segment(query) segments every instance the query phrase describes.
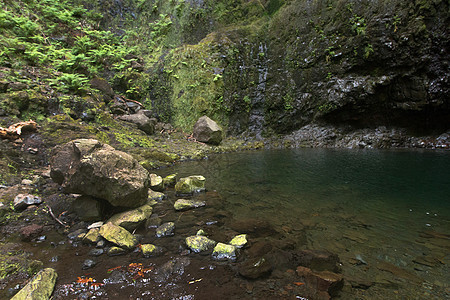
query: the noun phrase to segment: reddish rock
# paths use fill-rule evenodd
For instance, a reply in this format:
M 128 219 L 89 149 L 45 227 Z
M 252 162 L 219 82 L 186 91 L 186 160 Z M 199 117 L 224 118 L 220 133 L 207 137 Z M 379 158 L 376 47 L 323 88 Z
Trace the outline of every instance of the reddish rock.
M 35 224 L 31 224 L 20 229 L 20 234 L 23 240 L 25 241 L 29 241 L 39 236 L 43 231 L 43 226 L 41 225 Z
M 304 279 L 309 289 L 312 289 L 318 292 L 326 292 L 331 296 L 335 296 L 342 288 L 344 283 L 342 275 L 338 274 L 328 271 L 315 272 L 310 269 L 305 267 L 299 266 L 297 269 L 297 274 Z M 323 296 L 326 294 L 322 293 L 320 294 Z

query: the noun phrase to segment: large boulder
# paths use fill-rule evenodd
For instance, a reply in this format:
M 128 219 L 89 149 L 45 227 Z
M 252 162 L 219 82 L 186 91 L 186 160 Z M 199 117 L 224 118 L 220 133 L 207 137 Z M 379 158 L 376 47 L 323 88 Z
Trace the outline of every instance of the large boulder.
M 112 206 L 130 207 L 134 208 L 144 204 L 147 200 L 149 182 L 149 173 L 130 155 L 121 151 L 116 150 L 110 146 L 93 139 L 78 139 L 57 147 L 53 150 L 50 162 L 51 168 L 50 174 L 53 180 L 62 185 L 67 193 L 81 194 L 107 200 Z
M 222 128 L 213 120 L 206 116 L 202 116 L 195 124 L 193 130 L 193 137 L 198 141 L 215 145 L 219 145 L 222 140 Z
M 17 300 L 28 299 L 50 299 L 50 297 L 53 292 L 57 277 L 57 274 L 55 270 L 51 268 L 47 268 L 38 272 L 26 286 L 21 290 L 13 297 L 11 299 Z
M 154 133 L 155 131 L 155 126 L 157 122 L 155 118 L 150 118 L 147 116 L 148 114 L 145 110 L 141 110 L 137 112 L 137 113 L 129 115 L 123 115 L 119 117 L 119 119 L 128 122 L 133 123 L 137 125 L 139 129 L 150 135 Z

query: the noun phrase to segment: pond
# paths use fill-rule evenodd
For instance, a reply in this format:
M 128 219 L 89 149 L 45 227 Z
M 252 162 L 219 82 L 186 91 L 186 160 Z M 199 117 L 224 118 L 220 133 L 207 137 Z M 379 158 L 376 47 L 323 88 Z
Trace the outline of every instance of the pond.
M 161 256 L 145 258 L 137 248 L 123 255 L 112 257 L 102 253 L 103 249 L 67 239 L 67 232 L 48 233 L 44 238 L 21 244 L 15 251 L 24 251 L 58 272 L 58 279 L 53 298 L 60 299 L 326 299 L 308 288 L 308 283 L 295 272 L 307 250 L 332 259 L 325 269 L 343 274 L 344 283 L 343 289 L 333 296 L 337 299 L 445 299 L 450 297 L 450 153 L 444 151 L 317 149 L 292 149 L 234 153 L 211 156 L 205 160 L 181 163 L 155 172 L 163 176 L 178 172 L 178 178 L 193 175 L 206 176 L 206 191 L 192 197 L 206 202 L 206 207 L 180 212 L 173 210 L 173 203 L 178 199 L 172 187 L 165 191 L 166 199 L 154 203 L 152 220 L 135 231 L 141 244 L 152 243 L 164 249 Z M 212 240 L 226 243 L 237 234 L 248 234 L 248 246 L 240 251 L 237 261 L 215 261 L 209 253 L 198 254 L 190 252 L 185 245 L 185 238 L 194 234 L 202 228 Z M 245 268 L 262 256 L 270 265 L 271 273 L 263 272 L 254 279 L 243 278 Z M 155 236 L 154 222 L 175 222 L 175 236 L 160 238 Z M 19 282 L 13 282 L 0 293 L 2 297 Z M 84 269 L 86 259 L 91 259 L 96 264 Z
M 266 220 L 278 231 L 295 242 L 295 246 L 304 249 L 322 249 L 338 254 L 342 265 L 342 272 L 352 288 L 346 287 L 341 294 L 346 299 L 361 297 L 387 299 L 396 296 L 410 299 L 437 298 L 449 295 L 450 267 L 450 156 L 448 152 L 327 149 L 298 149 L 286 150 L 237 153 L 215 156 L 203 161 L 181 164 L 166 171 L 178 173 L 180 177 L 202 173 L 207 179 L 207 188 L 218 192 L 223 200 L 224 209 L 230 212 L 234 219 L 256 218 Z

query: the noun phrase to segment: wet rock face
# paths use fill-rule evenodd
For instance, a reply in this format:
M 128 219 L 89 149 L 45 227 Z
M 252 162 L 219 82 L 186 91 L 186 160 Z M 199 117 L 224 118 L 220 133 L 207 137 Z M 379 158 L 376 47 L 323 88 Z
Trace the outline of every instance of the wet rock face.
M 91 196 L 106 200 L 114 206 L 129 207 L 137 207 L 145 203 L 147 199 L 149 183 L 149 173 L 131 156 L 123 152 L 116 150 L 109 145 L 103 144 L 96 140 L 80 139 L 56 147 L 53 151 L 50 162 L 52 179 L 63 186 L 66 192 Z
M 193 137 L 198 141 L 210 144 L 217 145 L 222 141 L 222 129 L 217 123 L 206 116 L 202 116 L 196 123 L 193 130 Z

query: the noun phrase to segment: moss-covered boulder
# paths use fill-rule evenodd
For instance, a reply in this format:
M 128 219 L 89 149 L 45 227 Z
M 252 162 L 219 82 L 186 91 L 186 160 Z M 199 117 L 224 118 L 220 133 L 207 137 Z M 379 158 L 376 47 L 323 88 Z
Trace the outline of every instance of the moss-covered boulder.
M 57 277 L 57 274 L 55 270 L 51 268 L 46 268 L 37 273 L 26 286 L 17 293 L 12 299 L 15 300 L 23 300 L 27 299 L 36 300 L 41 300 L 50 299 L 51 295 L 53 292 Z
M 174 209 L 178 211 L 182 211 L 191 209 L 205 206 L 206 204 L 206 202 L 198 200 L 182 199 L 178 199 L 174 204 Z
M 237 256 L 236 252 L 237 248 L 235 246 L 227 244 L 222 243 L 218 243 L 214 248 L 212 255 L 213 258 L 217 260 L 232 260 L 232 261 L 236 260 Z
M 152 213 L 152 208 L 148 203 L 138 208 L 128 211 L 117 214 L 112 216 L 108 221 L 113 224 L 124 228 L 128 230 L 132 230 L 138 227 L 142 223 L 150 217 Z
M 205 177 L 204 177 L 200 175 L 195 175 L 191 176 L 182 178 L 177 182 L 175 186 L 175 190 L 177 195 L 191 195 L 195 192 L 200 192 L 205 190 Z
M 127 250 L 123 248 L 115 246 L 108 248 L 107 255 L 109 256 L 113 256 L 122 255 L 128 252 L 127 251 Z
M 234 237 L 229 243 L 231 245 L 235 246 L 236 248 L 240 248 L 244 247 L 247 243 L 247 236 L 246 234 L 242 234 Z
M 133 235 L 125 229 L 119 226 L 115 225 L 110 222 L 108 222 L 100 228 L 99 234 L 108 241 L 122 248 L 130 249 L 136 246 L 138 242 L 135 236 Z
M 130 155 L 121 151 L 116 150 L 110 146 L 93 139 L 78 139 L 57 147 L 53 150 L 50 162 L 52 179 L 63 186 L 66 192 L 78 194 L 87 195 L 106 200 L 114 206 L 129 207 L 137 207 L 144 204 L 147 200 L 147 195 L 150 182 L 148 172 Z
M 192 251 L 197 253 L 209 250 L 213 248 L 215 246 L 216 242 L 204 236 L 198 235 L 194 235 L 196 236 L 190 236 L 185 239 L 186 244 Z

